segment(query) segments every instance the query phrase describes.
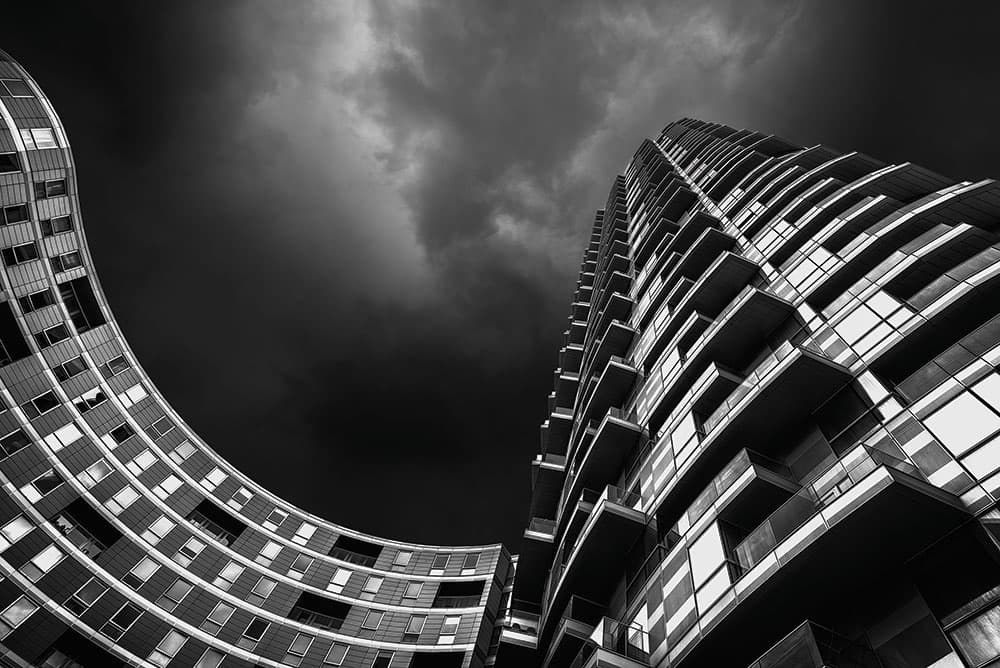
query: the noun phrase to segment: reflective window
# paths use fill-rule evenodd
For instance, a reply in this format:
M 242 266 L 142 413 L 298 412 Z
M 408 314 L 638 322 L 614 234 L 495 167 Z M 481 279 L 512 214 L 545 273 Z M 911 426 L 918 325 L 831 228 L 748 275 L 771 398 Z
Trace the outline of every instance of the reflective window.
M 970 666 L 980 666 L 1000 656 L 1000 606 L 996 606 L 981 613 L 976 617 L 956 628 L 949 633 L 955 646 Z
M 982 440 L 1000 429 L 1000 418 L 984 403 L 972 394 L 966 392 L 959 395 L 924 420 L 926 425 L 942 444 L 956 456 L 960 456 Z

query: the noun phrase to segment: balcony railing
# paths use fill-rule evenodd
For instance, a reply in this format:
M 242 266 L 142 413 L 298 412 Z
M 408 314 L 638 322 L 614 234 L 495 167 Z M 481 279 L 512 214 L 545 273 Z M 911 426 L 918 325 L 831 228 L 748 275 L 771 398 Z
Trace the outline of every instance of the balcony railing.
M 620 621 L 605 617 L 600 622 L 591 637 L 591 642 L 584 646 L 570 665 L 570 668 L 581 668 L 586 665 L 597 651 L 604 650 L 627 658 L 639 665 L 649 665 L 649 634 L 638 625 L 630 625 Z
M 780 543 L 825 507 L 880 466 L 886 466 L 921 480 L 926 480 L 918 469 L 910 463 L 864 445 L 860 445 L 850 453 L 816 476 L 813 482 L 806 485 L 775 511 L 737 545 L 734 552 L 739 565 L 745 573 L 758 563 Z
M 850 640 L 814 623 L 806 621 L 750 665 L 748 668 L 824 668 L 831 666 L 838 668 L 880 668 L 881 664 L 873 651 L 862 644 Z

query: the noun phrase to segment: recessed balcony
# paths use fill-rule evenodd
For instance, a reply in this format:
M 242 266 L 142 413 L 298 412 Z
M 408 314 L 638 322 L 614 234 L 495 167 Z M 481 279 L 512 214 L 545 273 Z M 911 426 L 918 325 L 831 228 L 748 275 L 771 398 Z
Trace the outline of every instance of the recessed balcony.
M 700 608 L 698 621 L 670 653 L 671 665 L 720 665 L 751 661 L 752 655 L 765 650 L 767 641 L 804 618 L 837 618 L 843 608 L 865 606 L 865 595 L 877 596 L 886 583 L 894 580 L 907 561 L 970 518 L 960 499 L 927 483 L 913 465 L 879 451 L 859 446 L 771 514 L 767 519 L 734 549 L 741 573 L 734 583 Z M 733 647 L 751 656 L 735 655 Z
M 546 605 L 544 609 L 541 638 L 550 637 L 556 620 L 553 611 L 561 610 L 570 596 L 575 595 L 599 602 L 607 599 L 620 576 L 616 569 L 608 568 L 608 564 L 620 563 L 628 553 L 636 539 L 640 537 L 647 521 L 646 515 L 633 507 L 641 501 L 638 495 L 625 493 L 613 486 L 608 486 L 593 503 L 593 508 L 588 514 L 575 541 L 569 544 L 570 533 L 566 534 L 554 560 L 548 583 Z
M 635 624 L 631 626 L 605 616 L 595 628 L 586 644 L 581 649 L 571 665 L 574 668 L 646 668 L 650 667 L 649 656 L 649 642 L 648 633 Z
M 548 651 L 542 663 L 542 668 L 566 668 L 575 658 L 585 643 L 589 642 L 594 630 L 604 617 L 604 607 L 584 598 L 573 596 L 562 611 L 552 639 L 548 645 Z

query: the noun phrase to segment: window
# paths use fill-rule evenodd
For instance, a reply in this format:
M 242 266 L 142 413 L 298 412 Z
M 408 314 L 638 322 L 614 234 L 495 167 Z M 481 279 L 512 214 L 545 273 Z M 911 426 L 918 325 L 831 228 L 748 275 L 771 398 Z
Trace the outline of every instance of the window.
M 384 578 L 377 576 L 369 576 L 364 585 L 361 592 L 361 598 L 364 600 L 373 600 L 380 589 L 383 582 Z
M 964 392 L 953 399 L 924 420 L 925 425 L 954 456 L 960 456 L 984 439 L 1000 429 L 1000 418 L 983 402 L 971 393 Z
M 51 469 L 49 469 L 36 478 L 31 482 L 23 486 L 20 490 L 29 501 L 34 504 L 65 481 Z
M 213 582 L 215 586 L 227 592 L 246 568 L 234 561 L 229 561 L 223 568 Z
M 57 179 L 53 180 L 48 180 L 34 183 L 34 193 L 36 199 L 43 199 L 65 195 L 67 194 L 67 187 L 65 179 Z
M 39 150 L 59 147 L 54 133 L 51 128 L 35 128 L 31 129 L 20 129 L 20 135 L 27 151 L 35 149 Z
M 269 566 L 280 553 L 282 546 L 275 541 L 268 541 L 261 549 L 259 554 L 254 560 L 255 562 L 264 566 Z
M 52 368 L 54 374 L 59 382 L 63 382 L 85 371 L 87 367 L 82 357 L 78 356 L 59 364 L 55 365 Z
M 353 572 L 353 571 L 343 568 L 337 568 L 337 569 L 332 577 L 327 589 L 336 593 L 341 593 Z
M 265 600 L 269 597 L 274 590 L 277 582 L 266 577 L 261 577 L 251 590 L 246 599 L 251 604 L 257 606 L 261 606 Z
M 65 324 L 59 324 L 34 334 L 35 340 L 39 348 L 43 349 L 60 342 L 69 338 L 70 334 Z
M 480 553 L 472 553 L 465 556 L 461 573 L 463 575 L 470 575 L 475 573 L 480 557 Z
M 92 578 L 66 600 L 64 606 L 76 615 L 79 616 L 86 612 L 109 588 L 96 578 Z
M 193 668 L 217 668 L 220 666 L 226 655 L 214 649 L 208 648 Z
M 209 473 L 205 475 L 200 484 L 208 491 L 212 491 L 228 478 L 227 474 L 218 467 L 214 467 Z
M 403 597 L 405 599 L 415 599 L 419 597 L 421 592 L 423 583 L 419 582 L 407 582 Z
M 395 556 L 393 563 L 393 567 L 405 567 L 410 563 L 413 553 L 408 551 L 398 551 Z
M 150 449 L 146 448 L 138 454 L 126 464 L 126 468 L 136 476 L 142 473 L 156 462 L 157 458 Z
M 419 636 L 423 629 L 426 619 L 426 615 L 411 615 L 404 631 L 404 635 L 409 636 Z
M 107 397 L 100 388 L 96 387 L 83 393 L 72 401 L 79 412 L 84 413 L 107 401 Z
M 310 538 L 312 537 L 316 530 L 315 526 L 305 522 L 303 522 L 299 527 L 292 538 L 293 542 L 300 545 L 306 545 Z
M 250 650 L 254 649 L 269 627 L 269 622 L 258 618 L 254 618 L 243 633 L 241 638 L 237 641 L 237 646 Z
M 185 644 L 188 637 L 172 629 L 171 629 L 150 654 L 148 660 L 155 665 L 162 667 L 167 666 Z
M 269 530 L 274 531 L 281 525 L 288 516 L 286 512 L 275 507 L 269 514 L 263 523 L 264 527 Z
M 96 485 L 101 480 L 111 474 L 112 470 L 110 466 L 103 457 L 92 464 L 83 471 L 76 475 L 77 478 L 85 488 L 90 489 Z
M 303 633 L 298 633 L 292 642 L 282 662 L 287 665 L 294 666 L 299 666 L 313 642 L 314 637 Z
M 125 408 L 130 408 L 149 395 L 141 383 L 137 383 L 117 396 Z
M 152 523 L 148 529 L 141 534 L 141 537 L 148 543 L 155 546 L 177 525 L 164 515 L 162 515 Z
M 197 449 L 190 442 L 185 440 L 176 446 L 169 456 L 178 465 L 187 460 Z
M 52 544 L 44 548 L 29 561 L 22 566 L 19 570 L 26 578 L 33 582 L 37 582 L 63 559 L 65 555 L 56 545 Z
M 12 97 L 33 97 L 31 90 L 25 81 L 21 79 L 0 79 L 0 95 L 6 94 Z
M 13 518 L 0 528 L 0 552 L 4 551 L 33 529 L 34 525 L 21 514 Z
M 40 309 L 55 303 L 51 290 L 46 289 L 18 298 L 18 302 L 23 313 L 29 313 Z
M 114 449 L 133 436 L 135 432 L 129 425 L 123 423 L 108 432 L 103 440 L 110 449 Z
M 449 561 L 449 555 L 445 554 L 437 554 L 434 558 L 430 571 L 430 575 L 443 575 Z
M 190 537 L 178 550 L 173 557 L 173 561 L 186 568 L 190 565 L 193 561 L 202 551 L 205 547 L 205 543 L 195 537 Z
M 4 637 L 21 624 L 38 609 L 39 606 L 25 596 L 21 596 L 0 613 L 0 637 Z
M 988 609 L 949 632 L 949 636 L 969 666 L 982 666 L 1000 656 L 1000 605 Z
M 372 668 L 388 668 L 390 667 L 395 652 L 386 650 L 378 650 L 377 654 L 372 664 Z
M 17 429 L 0 439 L 0 457 L 4 457 L 9 456 L 27 446 L 31 441 L 21 429 Z
M 119 640 L 122 636 L 142 614 L 142 610 L 130 603 L 126 603 L 101 627 L 100 632 L 107 636 L 113 640 Z
M 44 237 L 52 236 L 73 230 L 72 216 L 66 215 L 40 221 L 40 225 Z
M 178 579 L 156 600 L 156 605 L 169 612 L 174 610 L 183 599 L 192 589 L 193 585 L 182 579 Z
M 299 554 L 294 559 L 287 574 L 288 577 L 297 580 L 301 580 L 315 560 L 311 557 L 303 554 Z
M 25 413 L 29 420 L 34 419 L 45 413 L 54 409 L 61 404 L 56 398 L 52 391 L 48 391 L 22 404 L 21 408 Z
M 161 482 L 154 486 L 152 490 L 156 496 L 162 500 L 165 500 L 183 485 L 182 480 L 177 476 L 173 474 L 168 474 Z
M 82 266 L 82 259 L 79 251 L 73 251 L 50 258 L 53 271 L 56 273 L 64 272 Z
M 16 153 L 0 153 L 0 173 L 9 173 L 21 171 L 19 160 Z
M 148 557 L 143 557 L 132 569 L 122 577 L 122 581 L 130 587 L 135 590 L 139 589 L 159 568 L 159 563 Z
M 175 428 L 174 426 L 168 418 L 164 416 L 153 422 L 150 426 L 155 435 L 154 438 L 158 438 L 164 436 Z
M 72 422 L 69 422 L 44 438 L 45 443 L 51 448 L 53 452 L 57 452 L 81 438 L 83 435 L 79 428 Z
M 1 253 L 5 266 L 13 266 L 37 259 L 39 256 L 37 245 L 34 241 L 29 243 L 21 244 L 11 247 L 2 249 Z
M 112 514 L 118 515 L 130 506 L 133 502 L 139 498 L 139 494 L 130 486 L 125 486 L 104 503 L 105 505 Z
M 220 601 L 206 618 L 200 627 L 204 631 L 214 636 L 224 627 L 236 609 L 225 601 Z
M 384 612 L 377 610 L 369 610 L 361 626 L 362 629 L 371 630 L 377 630 L 384 616 Z
M 27 204 L 20 204 L 11 206 L 3 207 L 0 217 L 0 225 L 10 225 L 30 221 L 30 210 Z
M 713 524 L 694 541 L 689 549 L 692 577 L 695 588 L 700 587 L 719 567 L 725 560 L 725 551 L 717 524 Z
M 351 646 L 341 643 L 336 643 L 335 641 L 324 660 L 324 665 L 341 666 L 344 662 Z
M 130 364 L 123 354 L 108 361 L 102 367 L 108 377 L 116 375 L 130 368 Z
M 235 491 L 229 501 L 227 501 L 227 505 L 238 511 L 242 509 L 252 498 L 253 494 L 245 487 L 241 487 Z
M 446 616 L 442 625 L 438 640 L 438 644 L 453 644 L 458 631 L 458 628 L 461 622 L 461 616 Z

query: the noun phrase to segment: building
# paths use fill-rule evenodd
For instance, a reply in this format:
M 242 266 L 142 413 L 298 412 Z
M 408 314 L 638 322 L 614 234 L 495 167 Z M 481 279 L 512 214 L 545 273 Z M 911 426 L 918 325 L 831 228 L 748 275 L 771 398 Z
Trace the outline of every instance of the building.
M 204 443 L 169 406 L 140 367 L 117 326 L 100 287 L 86 246 L 71 151 L 61 123 L 40 88 L 16 62 L 0 51 L 0 244 L 3 263 L 0 303 L 0 649 L 0 665 L 62 667 L 154 666 L 243 667 L 259 666 L 478 667 L 491 660 L 490 643 L 511 560 L 502 546 L 450 547 L 416 545 L 364 535 L 317 518 L 281 500 L 238 472 Z
M 916 668 L 994 665 L 1000 654 L 1000 512 L 1000 375 L 1000 182 L 959 182 L 911 164 L 888 164 L 858 153 L 797 146 L 771 135 L 686 118 L 667 126 L 655 141 L 645 140 L 613 183 L 604 209 L 597 212 L 581 270 L 532 474 L 531 509 L 504 618 L 497 664 L 553 668 L 628 667 Z

